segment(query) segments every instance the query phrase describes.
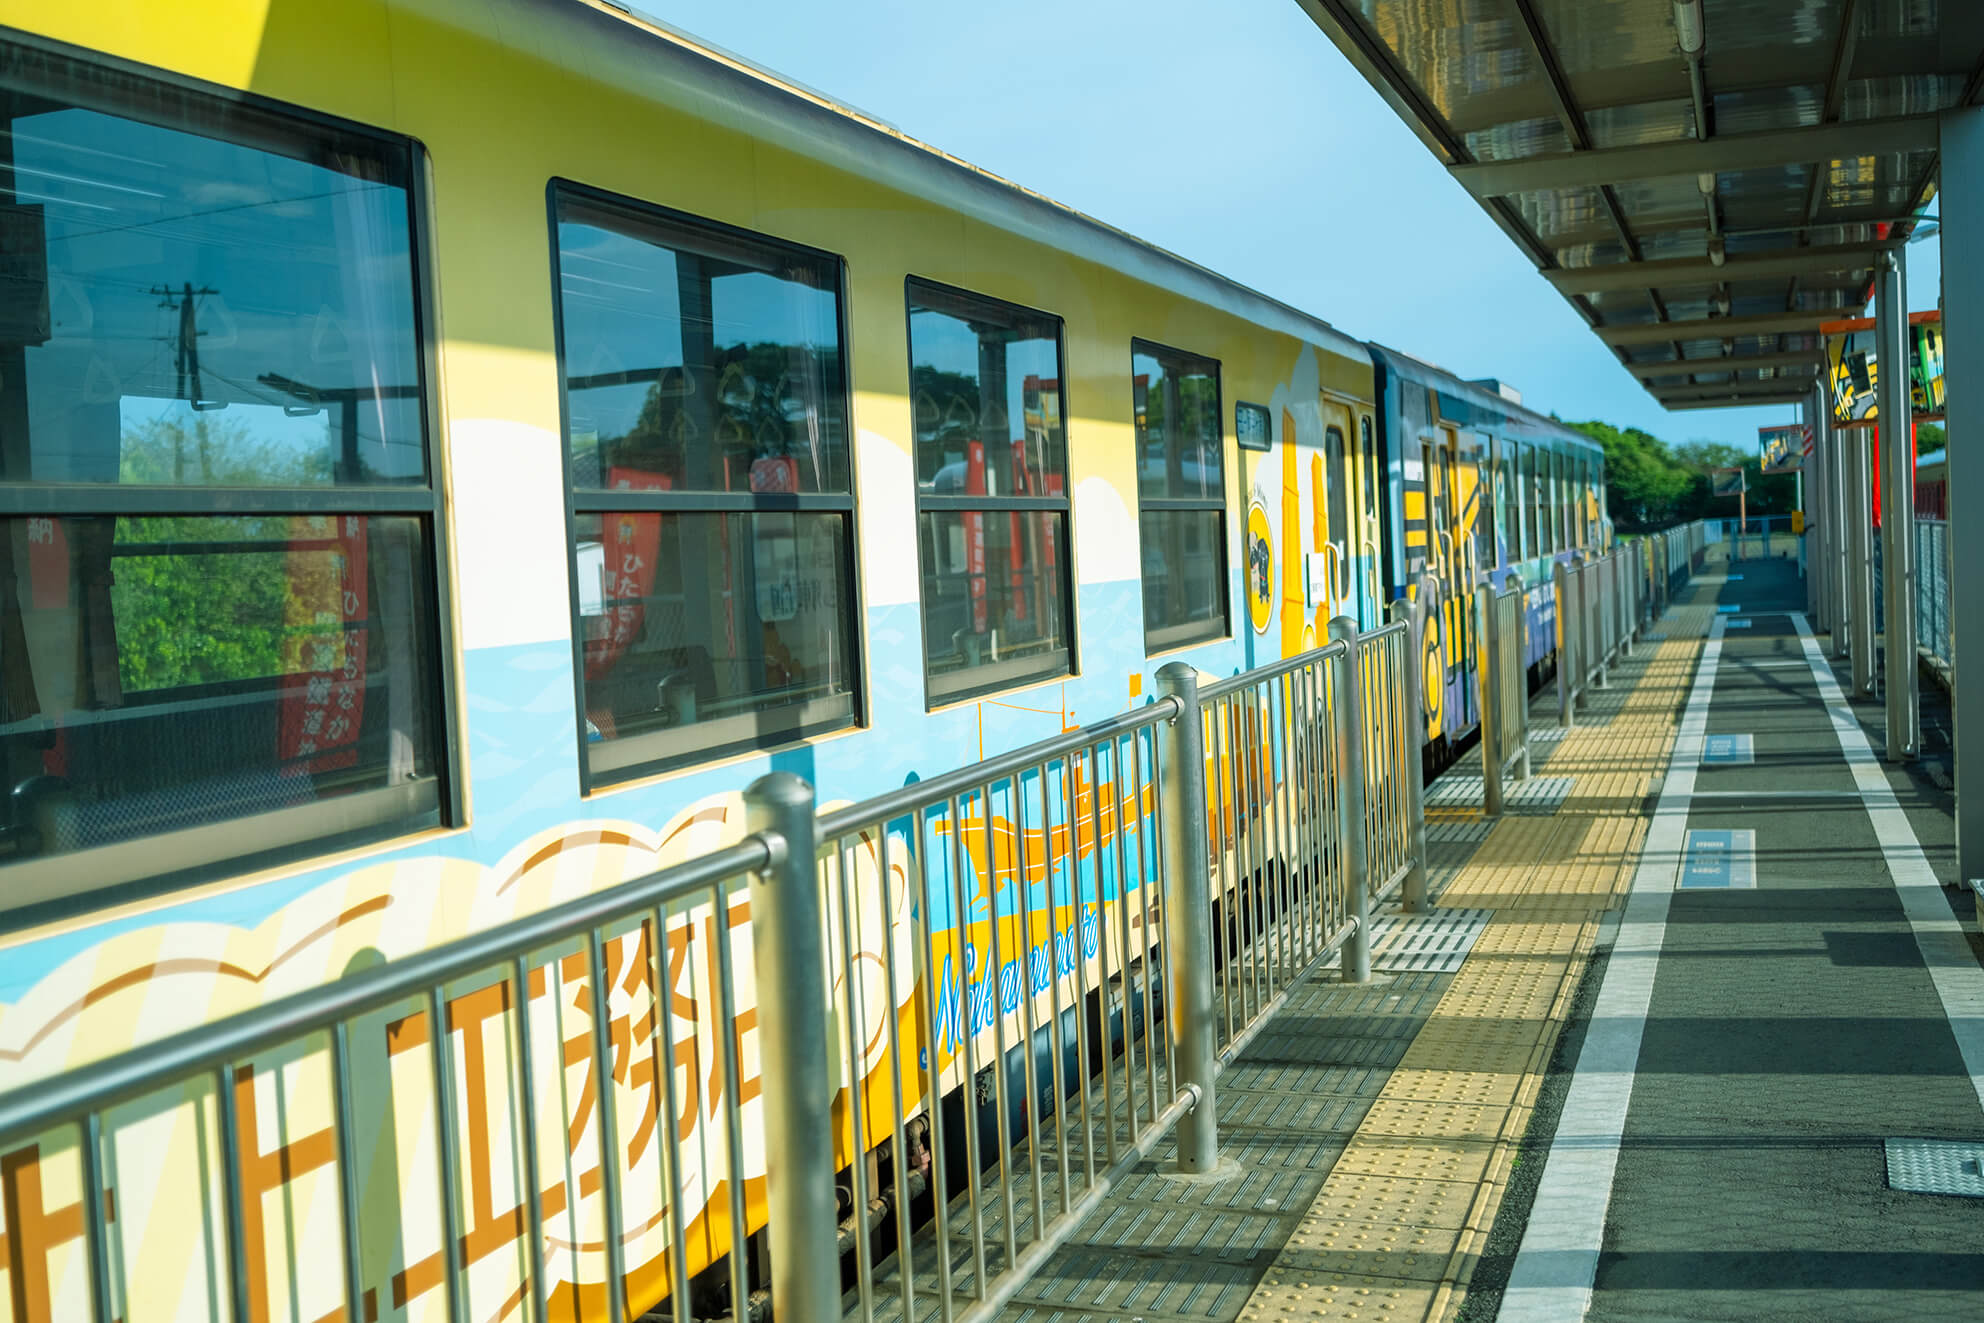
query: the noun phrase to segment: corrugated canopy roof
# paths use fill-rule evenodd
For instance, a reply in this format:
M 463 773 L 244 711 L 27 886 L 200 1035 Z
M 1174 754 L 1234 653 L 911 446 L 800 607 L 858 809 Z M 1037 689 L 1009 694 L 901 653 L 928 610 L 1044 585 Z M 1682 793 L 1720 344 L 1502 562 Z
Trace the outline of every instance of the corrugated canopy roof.
M 1905 242 L 1937 187 L 1939 112 L 1984 101 L 1984 0 L 1297 0 L 1654 396 L 1670 409 L 1793 402 L 1806 397 L 1823 356 L 1817 326 L 1865 307 L 1880 250 Z

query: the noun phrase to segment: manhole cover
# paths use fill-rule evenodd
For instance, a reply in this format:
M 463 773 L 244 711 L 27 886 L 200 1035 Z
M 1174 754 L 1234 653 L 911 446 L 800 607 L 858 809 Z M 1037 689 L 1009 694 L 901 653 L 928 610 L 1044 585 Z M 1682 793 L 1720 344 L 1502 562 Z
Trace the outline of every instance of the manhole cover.
M 1373 922 L 1372 968 L 1384 972 L 1456 973 L 1493 912 L 1488 909 L 1437 909 L 1419 914 L 1394 914 L 1378 918 Z
M 1903 1191 L 1984 1198 L 1984 1141 L 1958 1142 L 1917 1139 L 1888 1139 L 1886 1143 L 1887 1180 L 1891 1188 Z

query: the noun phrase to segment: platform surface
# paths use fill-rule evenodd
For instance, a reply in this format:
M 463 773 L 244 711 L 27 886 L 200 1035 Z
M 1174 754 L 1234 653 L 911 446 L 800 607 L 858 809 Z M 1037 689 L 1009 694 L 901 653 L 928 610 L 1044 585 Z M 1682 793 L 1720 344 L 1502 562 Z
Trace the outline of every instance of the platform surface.
M 1222 1150 L 1240 1163 L 1232 1179 L 1207 1184 L 1171 1177 L 1172 1149 L 1163 1145 L 1004 1313 L 1010 1319 L 1223 1323 L 1298 1319 L 1491 1321 L 1984 1318 L 1984 1200 L 1889 1188 L 1887 1140 L 1984 1141 L 1984 967 L 1935 874 L 1950 854 L 1950 804 L 1924 776 L 1884 768 L 1864 738 L 1879 738 L 1879 706 L 1848 704 L 1801 616 L 1803 588 L 1788 560 L 1710 565 L 1560 733 L 1554 691 L 1538 695 L 1530 713 L 1535 784 L 1511 789 L 1503 818 L 1481 818 L 1479 757 L 1463 758 L 1429 799 L 1436 914 L 1384 918 L 1378 980 L 1357 986 L 1318 970 L 1219 1082 Z

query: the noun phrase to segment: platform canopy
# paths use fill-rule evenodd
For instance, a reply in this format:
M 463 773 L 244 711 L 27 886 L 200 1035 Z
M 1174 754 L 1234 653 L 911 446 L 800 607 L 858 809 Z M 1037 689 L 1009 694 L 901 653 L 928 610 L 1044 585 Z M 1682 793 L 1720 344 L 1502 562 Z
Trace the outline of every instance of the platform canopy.
M 1984 0 L 1297 0 L 1655 398 L 1671 409 L 1803 402 L 1824 359 L 1818 326 L 1865 308 L 1879 250 L 1906 242 L 1939 187 L 1938 113 L 1984 101 Z

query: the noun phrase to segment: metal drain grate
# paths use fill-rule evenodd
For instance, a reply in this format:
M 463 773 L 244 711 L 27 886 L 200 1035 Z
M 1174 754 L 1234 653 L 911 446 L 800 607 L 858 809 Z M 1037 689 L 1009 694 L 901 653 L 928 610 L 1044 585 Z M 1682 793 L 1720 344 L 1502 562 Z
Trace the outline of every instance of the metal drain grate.
M 1528 739 L 1531 743 L 1548 742 L 1554 742 L 1562 739 L 1566 732 L 1564 728 L 1559 726 L 1543 726 L 1536 728 L 1532 728 L 1528 733 Z
M 1903 1191 L 1984 1198 L 1984 1142 L 1961 1142 L 1891 1138 L 1886 1141 L 1887 1180 L 1891 1188 Z
M 1378 918 L 1373 922 L 1372 969 L 1395 973 L 1410 972 L 1456 973 L 1493 913 L 1491 909 L 1436 909 L 1420 914 L 1393 914 Z
M 1533 776 L 1527 781 L 1504 781 L 1504 811 L 1520 814 L 1552 814 L 1561 806 L 1572 789 L 1574 778 L 1569 776 Z M 1450 771 L 1439 778 L 1427 791 L 1425 802 L 1430 807 L 1478 807 L 1483 799 L 1483 778 L 1479 775 Z

